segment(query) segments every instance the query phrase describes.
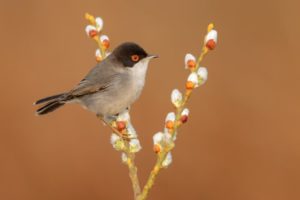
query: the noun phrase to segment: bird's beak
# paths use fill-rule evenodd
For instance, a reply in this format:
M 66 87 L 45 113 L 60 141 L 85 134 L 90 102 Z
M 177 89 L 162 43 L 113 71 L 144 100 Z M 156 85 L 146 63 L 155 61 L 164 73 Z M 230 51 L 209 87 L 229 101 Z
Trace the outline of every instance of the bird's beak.
M 158 58 L 158 55 L 148 55 L 147 58 L 149 59 Z

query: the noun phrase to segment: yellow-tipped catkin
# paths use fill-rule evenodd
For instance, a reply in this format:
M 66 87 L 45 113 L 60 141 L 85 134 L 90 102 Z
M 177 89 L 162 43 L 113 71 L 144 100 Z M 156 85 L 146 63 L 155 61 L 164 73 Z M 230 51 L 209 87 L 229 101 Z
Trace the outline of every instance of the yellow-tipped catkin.
M 211 23 L 208 25 L 207 32 L 209 32 L 214 28 L 214 24 L 212 23 Z
M 85 18 L 93 25 L 95 25 L 95 17 L 88 13 L 85 13 Z

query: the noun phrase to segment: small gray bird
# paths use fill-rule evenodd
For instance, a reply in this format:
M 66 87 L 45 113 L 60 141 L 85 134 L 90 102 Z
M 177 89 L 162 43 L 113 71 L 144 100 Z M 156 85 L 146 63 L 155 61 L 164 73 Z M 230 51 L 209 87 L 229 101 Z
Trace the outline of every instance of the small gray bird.
M 78 85 L 68 92 L 44 98 L 35 102 L 35 105 L 40 104 L 45 104 L 35 112 L 38 115 L 43 115 L 53 111 L 67 103 L 79 103 L 85 108 L 94 113 L 98 116 L 104 118 L 109 118 L 114 116 L 128 108 L 131 104 L 135 102 L 140 95 L 145 83 L 145 78 L 149 62 L 152 58 L 156 58 L 157 56 L 147 54 L 143 48 L 134 43 L 127 42 L 120 45 L 107 57 L 93 68 Z

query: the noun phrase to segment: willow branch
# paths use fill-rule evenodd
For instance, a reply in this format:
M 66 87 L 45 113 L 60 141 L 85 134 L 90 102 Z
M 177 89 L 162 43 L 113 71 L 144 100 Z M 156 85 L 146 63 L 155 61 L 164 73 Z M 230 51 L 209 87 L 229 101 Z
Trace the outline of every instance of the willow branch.
M 140 196 L 138 196 L 138 200 L 145 200 L 147 197 L 149 192 L 153 186 L 156 179 L 160 171 L 163 167 L 163 163 L 166 158 L 167 154 L 171 151 L 174 146 L 168 148 L 164 148 L 157 156 L 157 160 L 151 172 Z M 182 124 L 181 120 L 181 114 L 187 103 L 192 93 L 192 89 L 186 89 L 185 93 L 184 98 L 181 104 L 176 110 L 176 116 L 174 124 L 174 128 L 170 131 L 171 136 L 172 134 L 172 140 L 176 137 L 178 129 Z M 206 46 L 204 46 L 200 55 L 197 61 L 196 66 L 193 70 L 190 71 L 194 72 L 197 71 L 201 62 L 206 54 L 207 54 L 208 50 Z

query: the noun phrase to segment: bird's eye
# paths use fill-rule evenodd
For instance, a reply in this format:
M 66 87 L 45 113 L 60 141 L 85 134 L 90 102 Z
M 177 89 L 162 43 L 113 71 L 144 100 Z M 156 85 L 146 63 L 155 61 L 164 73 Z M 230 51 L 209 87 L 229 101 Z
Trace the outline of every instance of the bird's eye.
M 132 61 L 137 62 L 139 60 L 139 56 L 135 54 L 136 55 L 132 55 L 131 58 Z

